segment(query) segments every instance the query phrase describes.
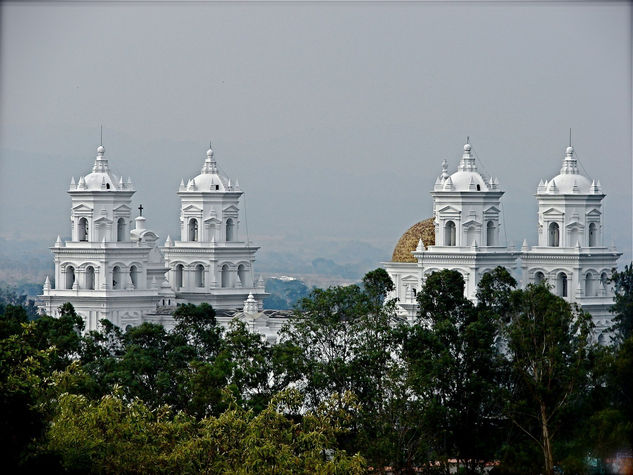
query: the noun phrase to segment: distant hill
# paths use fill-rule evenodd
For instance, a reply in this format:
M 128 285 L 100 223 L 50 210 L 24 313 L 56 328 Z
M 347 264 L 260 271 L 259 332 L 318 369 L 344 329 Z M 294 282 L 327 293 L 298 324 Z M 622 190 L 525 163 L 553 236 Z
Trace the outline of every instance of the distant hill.
M 287 310 L 292 309 L 298 300 L 308 295 L 310 290 L 305 283 L 300 280 L 291 278 L 268 278 L 265 283 L 265 291 L 271 295 L 263 301 L 264 309 Z

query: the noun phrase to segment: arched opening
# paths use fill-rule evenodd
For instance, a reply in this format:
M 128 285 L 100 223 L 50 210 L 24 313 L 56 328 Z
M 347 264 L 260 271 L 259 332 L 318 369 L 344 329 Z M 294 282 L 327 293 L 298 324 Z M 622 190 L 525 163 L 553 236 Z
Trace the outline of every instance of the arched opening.
M 198 222 L 195 218 L 191 218 L 189 221 L 189 241 L 198 241 Z
M 601 346 L 605 346 L 606 344 L 606 339 L 604 334 L 602 333 L 601 333 L 598 338 L 598 344 Z
M 137 287 L 138 271 L 137 266 L 133 265 L 132 265 L 129 272 L 133 287 L 136 289 Z
M 563 272 L 558 273 L 557 284 L 558 295 L 562 297 L 567 297 L 568 295 L 567 285 L 568 283 L 567 275 Z
M 125 240 L 125 219 L 123 218 L 119 218 L 117 222 L 117 242 L 121 242 Z
M 89 265 L 86 269 L 86 289 L 93 290 L 95 289 L 95 274 L 94 267 L 90 266 Z
M 182 287 L 183 285 L 183 273 L 184 267 L 182 264 L 178 264 L 175 269 L 175 287 L 178 289 Z
M 595 296 L 595 280 L 591 272 L 586 273 L 585 282 L 585 296 L 587 297 L 591 297 Z
M 88 223 L 87 218 L 83 217 L 79 219 L 78 230 L 78 240 L 81 241 L 88 241 Z
M 119 266 L 115 266 L 113 269 L 112 274 L 112 288 L 116 290 L 121 288 L 121 271 Z
M 246 287 L 246 280 L 247 274 L 245 266 L 242 264 L 238 266 L 238 276 L 242 287 Z
M 447 221 L 445 225 L 445 246 L 456 246 L 456 227 L 454 221 Z
M 608 277 L 606 272 L 602 272 L 600 276 L 600 284 L 603 295 L 606 295 L 608 287 Z
M 560 232 L 558 223 L 550 223 L 549 228 L 549 246 L 555 247 L 559 247 L 560 243 Z
M 229 266 L 226 264 L 222 266 L 221 273 L 221 287 L 226 288 L 224 287 L 229 287 Z
M 196 286 L 200 288 L 205 286 L 204 285 L 204 267 L 202 264 L 198 264 L 195 269 L 195 276 Z
M 595 247 L 597 244 L 597 228 L 596 223 L 591 223 L 589 226 L 589 230 L 588 243 L 589 247 Z
M 66 276 L 65 288 L 68 289 L 72 289 L 75 281 L 75 270 L 73 266 L 67 266 L 66 269 Z
M 536 285 L 543 283 L 545 279 L 544 273 L 540 271 L 539 271 L 535 273 L 534 277 L 534 281 Z
M 496 244 L 495 241 L 495 229 L 494 222 L 492 221 L 488 221 L 487 225 L 486 234 L 486 245 L 489 246 L 493 246 Z
M 226 241 L 233 241 L 234 239 L 234 223 L 232 218 L 228 218 L 226 222 Z

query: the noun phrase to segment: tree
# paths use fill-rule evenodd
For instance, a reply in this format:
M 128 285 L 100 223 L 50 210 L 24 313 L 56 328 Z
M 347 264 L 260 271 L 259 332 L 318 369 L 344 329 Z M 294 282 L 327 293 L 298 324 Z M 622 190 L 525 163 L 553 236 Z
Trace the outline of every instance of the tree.
M 611 310 L 614 314 L 614 319 L 615 324 L 614 329 L 616 332 L 616 336 L 620 341 L 625 340 L 633 335 L 633 263 L 625 266 L 625 270 L 621 272 L 614 270 L 610 281 L 614 284 L 615 297 L 614 304 Z
M 464 295 L 464 280 L 458 271 L 444 270 L 430 275 L 418 295 L 419 309 L 418 322 L 408 330 L 403 349 L 403 358 L 406 362 L 409 385 L 420 405 L 420 430 L 428 445 L 426 460 L 438 460 L 443 462 L 443 470 L 448 473 L 448 458 L 457 458 L 458 464 L 474 472 L 482 462 L 493 459 L 495 446 L 492 442 L 498 430 L 495 425 L 496 380 L 497 354 L 495 343 L 497 325 L 490 312 L 479 311 Z M 489 285 L 480 289 L 480 294 L 491 294 L 497 281 L 488 278 Z
M 306 394 L 308 407 L 314 408 L 323 400 L 334 394 L 342 395 L 348 391 L 353 393 L 358 399 L 360 407 L 355 420 L 356 430 L 345 435 L 342 447 L 362 448 L 373 463 L 382 464 L 393 456 L 392 440 L 388 443 L 383 442 L 394 430 L 393 420 L 394 414 L 390 396 L 399 389 L 392 384 L 400 370 L 394 357 L 397 351 L 392 325 L 395 319 L 395 303 L 382 304 L 392 283 L 385 271 L 378 270 L 368 274 L 364 280 L 364 290 L 356 285 L 313 290 L 309 296 L 301 300 L 289 322 L 281 331 L 281 341 L 273 351 L 273 362 L 284 365 L 277 370 L 280 380 L 292 383 Z
M 38 349 L 30 344 L 36 331 L 34 322 L 21 326 L 21 331 L 0 340 L 0 413 L 0 451 L 5 469 L 11 471 L 22 465 L 45 428 L 46 418 L 41 406 L 42 397 L 46 392 L 47 379 L 49 372 L 51 350 Z
M 509 323 L 504 327 L 511 377 L 508 389 L 506 413 L 512 422 L 539 447 L 543 458 L 543 467 L 546 474 L 553 475 L 555 459 L 562 459 L 563 452 L 555 454 L 555 444 L 569 410 L 577 406 L 586 393 L 591 362 L 591 348 L 590 339 L 592 324 L 590 315 L 573 308 L 564 299 L 553 295 L 545 285 L 531 285 L 525 290 L 517 290 L 512 293 Z
M 182 335 L 175 333 L 170 335 L 162 325 L 158 325 L 146 322 L 138 326 L 130 328 L 123 336 L 123 352 L 114 369 L 116 381 L 124 387 L 129 397 L 138 397 L 152 407 L 156 407 L 166 404 L 173 405 L 180 409 L 186 407 L 190 398 L 188 385 L 190 370 L 189 362 L 195 359 L 196 353 L 193 347 L 189 345 Z
M 65 394 L 60 397 L 59 409 L 49 430 L 47 449 L 59 454 L 66 471 L 105 473 L 319 473 L 363 473 L 365 460 L 359 455 L 350 456 L 336 446 L 336 434 L 346 431 L 349 424 L 349 413 L 340 409 L 339 401 L 329 400 L 300 417 L 297 412 L 303 400 L 297 391 L 287 391 L 276 395 L 263 411 L 257 414 L 240 406 L 225 392 L 229 408 L 217 417 L 207 417 L 198 422 L 182 413 L 174 412 L 167 406 L 151 409 L 137 398 L 129 402 L 116 392 L 97 401 L 91 401 L 80 395 Z M 347 394 L 344 406 L 353 407 L 354 403 Z
M 179 306 L 175 311 L 173 315 L 176 325 L 173 332 L 181 335 L 186 339 L 187 343 L 193 346 L 196 350 L 198 359 L 205 361 L 210 361 L 216 356 L 219 350 L 220 346 L 222 330 L 218 325 L 215 317 L 216 313 L 212 306 L 206 303 L 202 303 L 197 306 L 193 304 L 184 304 Z

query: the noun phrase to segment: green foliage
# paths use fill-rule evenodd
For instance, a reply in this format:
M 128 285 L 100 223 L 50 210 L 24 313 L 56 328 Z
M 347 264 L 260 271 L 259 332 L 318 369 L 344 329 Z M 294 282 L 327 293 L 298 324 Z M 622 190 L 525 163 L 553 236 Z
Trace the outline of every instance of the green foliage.
M 339 401 L 327 401 L 317 409 L 299 417 L 295 415 L 302 402 L 297 391 L 287 391 L 279 394 L 258 415 L 229 400 L 229 408 L 217 417 L 208 417 L 198 421 L 182 413 L 175 413 L 165 406 L 152 410 L 137 398 L 128 402 L 118 394 L 108 395 L 97 401 L 90 401 L 84 396 L 65 394 L 60 397 L 58 409 L 50 429 L 47 449 L 60 455 L 65 470 L 83 472 L 132 473 L 363 473 L 365 460 L 359 455 L 351 456 L 335 447 L 336 435 L 345 431 L 348 414 L 340 409 Z M 348 395 L 345 406 L 354 405 Z
M 4 314 L 7 306 L 22 307 L 30 320 L 36 319 L 38 314 L 34 300 L 31 299 L 27 299 L 27 295 L 23 293 L 24 288 L 17 289 L 14 287 L 10 287 L 0 286 L 0 315 Z M 39 287 L 41 291 L 41 286 L 39 286 Z
M 574 309 L 563 299 L 554 295 L 544 286 L 540 285 L 512 292 L 510 322 L 504 329 L 508 350 L 510 378 L 506 400 L 506 413 L 512 422 L 541 449 L 545 473 L 553 473 L 554 462 L 572 454 L 565 450 L 567 441 L 562 433 L 569 411 L 579 407 L 588 390 L 592 351 L 590 340 L 592 325 L 590 315 Z M 577 411 L 573 411 L 574 417 L 580 416 Z
M 29 343 L 34 340 L 35 323 L 23 324 L 18 332 L 0 340 L 0 414 L 0 450 L 2 454 L 3 466 L 10 469 L 16 467 L 27 458 L 35 442 L 45 427 L 45 417 L 39 403 L 46 389 L 46 379 L 50 362 L 51 352 L 34 347 Z
M 359 473 L 369 464 L 378 471 L 387 466 L 402 472 L 449 473 L 456 459 L 458 473 L 482 472 L 484 461 L 499 460 L 498 473 L 551 473 L 555 465 L 570 474 L 586 471 L 587 456 L 605 459 L 632 444 L 633 337 L 625 338 L 630 321 L 631 267 L 613 277 L 618 294 L 614 308 L 621 337 L 616 346 L 601 348 L 590 345 L 591 320 L 541 285 L 515 291 L 516 281 L 501 267 L 481 276 L 475 305 L 464 297 L 464 280 L 458 272 L 442 271 L 428 276 L 418 298 L 421 313 L 413 324 L 397 317 L 395 300 L 386 300 L 394 285 L 383 268 L 367 273 L 361 285 L 316 289 L 300 302 L 274 345 L 237 320 L 222 330 L 210 305 L 181 305 L 175 313 L 176 326 L 172 332 L 148 323 L 124 331 L 104 319 L 99 330 L 82 335 L 83 323 L 70 304 L 60 307 L 60 319 L 43 316 L 31 323 L 23 302 L 0 300 L 0 409 L 6 416 L 0 420 L 0 440 L 6 468 L 25 471 L 116 472 Z
M 464 295 L 464 280 L 457 271 L 444 270 L 430 275 L 418 296 L 420 306 L 419 323 L 408 330 L 403 347 L 403 358 L 407 367 L 409 385 L 420 405 L 420 426 L 428 445 L 428 459 L 442 461 L 444 470 L 448 470 L 447 460 L 453 457 L 468 470 L 476 470 L 482 462 L 494 459 L 495 438 L 498 434 L 498 385 L 495 379 L 498 357 L 495 341 L 497 325 L 488 312 L 479 311 Z M 480 287 L 480 293 L 490 292 L 498 282 L 483 280 L 486 287 Z
M 633 263 L 625 266 L 625 270 L 621 272 L 614 270 L 610 281 L 614 284 L 615 298 L 615 302 L 611 310 L 614 314 L 614 319 L 615 324 L 614 329 L 619 340 L 626 340 L 633 335 Z

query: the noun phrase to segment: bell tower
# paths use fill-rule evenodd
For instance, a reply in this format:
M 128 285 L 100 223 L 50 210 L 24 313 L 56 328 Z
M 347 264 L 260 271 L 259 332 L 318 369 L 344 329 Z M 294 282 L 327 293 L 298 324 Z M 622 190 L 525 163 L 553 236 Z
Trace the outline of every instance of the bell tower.
M 555 293 L 569 301 L 577 303 L 594 317 L 598 337 L 606 338 L 611 317 L 609 309 L 613 302 L 613 290 L 608 281 L 621 253 L 604 245 L 602 202 L 605 196 L 599 181 L 580 174 L 574 148 L 570 144 L 565 150 L 560 173 L 553 178 L 539 181 L 535 195 L 538 203 L 538 245 L 531 248 L 524 242 L 521 252 L 524 284 L 547 282 Z
M 218 309 L 240 308 L 251 292 L 261 308 L 264 295 L 263 283 L 255 281 L 253 265 L 258 247 L 251 246 L 240 229 L 240 203 L 243 193 L 237 180 L 233 182 L 219 170 L 214 151 L 209 147 L 200 174 L 193 178 L 181 181 L 178 191 L 181 203 L 180 224 L 180 240 L 173 241 L 168 237 L 163 248 L 172 288 L 180 300 L 192 303 L 208 302 Z

